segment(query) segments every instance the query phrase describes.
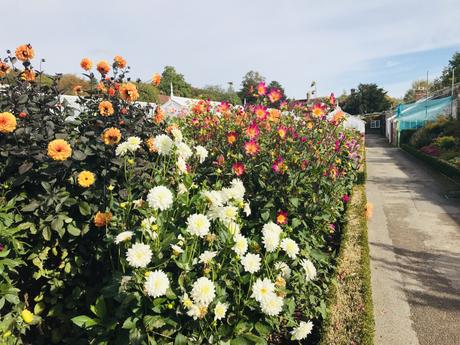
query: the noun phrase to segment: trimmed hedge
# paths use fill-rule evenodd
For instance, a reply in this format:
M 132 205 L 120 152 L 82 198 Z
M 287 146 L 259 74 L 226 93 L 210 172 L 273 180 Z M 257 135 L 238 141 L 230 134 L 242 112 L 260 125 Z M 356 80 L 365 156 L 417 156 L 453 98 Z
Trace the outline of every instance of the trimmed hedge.
M 455 180 L 460 182 L 460 170 L 453 165 L 426 154 L 409 145 L 405 144 L 400 147 L 407 152 L 418 158 L 431 166 L 432 168 L 437 170 Z

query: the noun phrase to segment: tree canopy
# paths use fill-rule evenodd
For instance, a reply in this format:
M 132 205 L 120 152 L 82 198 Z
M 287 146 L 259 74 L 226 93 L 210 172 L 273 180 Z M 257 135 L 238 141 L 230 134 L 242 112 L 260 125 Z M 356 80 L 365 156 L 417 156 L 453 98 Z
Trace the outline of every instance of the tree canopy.
M 186 82 L 184 76 L 176 71 L 173 66 L 165 66 L 164 70 L 162 74 L 162 78 L 160 83 L 158 87 L 161 93 L 168 95 L 170 94 L 170 86 L 172 82 L 174 95 L 178 96 L 187 97 L 192 97 L 192 86 Z
M 347 112 L 351 114 L 364 114 L 383 111 L 387 110 L 391 107 L 391 103 L 387 96 L 387 92 L 376 84 L 373 83 L 369 84 L 359 84 L 357 89 L 348 96 L 344 103 L 342 108 Z
M 415 97 L 417 89 L 418 90 L 429 90 L 431 89 L 433 85 L 425 80 L 417 80 L 413 81 L 410 89 L 406 91 L 406 92 L 403 99 L 405 103 L 410 103 L 415 101 Z
M 434 89 L 440 89 L 451 86 L 452 82 L 452 71 L 455 67 L 455 78 L 454 83 L 460 83 L 460 52 L 453 53 L 453 55 L 448 64 L 443 70 L 440 77 L 436 79 L 433 85 Z
M 242 86 L 238 94 L 241 100 L 245 100 L 249 103 L 254 103 L 257 99 L 257 85 L 261 82 L 265 81 L 265 77 L 264 77 L 258 72 L 250 70 L 252 71 L 247 72 L 243 78 L 242 82 Z

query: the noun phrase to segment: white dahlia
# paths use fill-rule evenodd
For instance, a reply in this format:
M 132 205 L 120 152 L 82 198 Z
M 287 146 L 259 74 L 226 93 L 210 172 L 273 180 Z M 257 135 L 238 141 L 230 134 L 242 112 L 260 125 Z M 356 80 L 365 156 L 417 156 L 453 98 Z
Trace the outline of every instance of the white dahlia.
M 302 259 L 300 262 L 301 265 L 305 272 L 307 282 L 316 278 L 317 272 L 315 267 L 313 263 L 309 260 Z
M 262 312 L 270 316 L 275 316 L 279 314 L 282 310 L 283 304 L 283 298 L 278 296 L 277 295 L 273 293 L 261 302 L 261 306 Z
M 202 214 L 193 214 L 188 217 L 187 222 L 187 230 L 190 234 L 195 235 L 201 237 L 203 237 L 208 234 L 210 227 L 210 222 L 207 216 Z
M 257 254 L 253 254 L 249 253 L 247 254 L 241 258 L 241 262 L 244 268 L 244 270 L 250 273 L 254 273 L 260 270 L 261 263 L 261 259 L 259 255 Z
M 133 236 L 133 232 L 131 231 L 125 231 L 118 234 L 115 239 L 115 244 L 118 244 L 125 241 L 131 240 L 132 236 Z
M 252 287 L 252 294 L 251 296 L 259 302 L 261 302 L 266 299 L 271 297 L 272 293 L 273 295 L 275 290 L 275 285 L 267 278 L 262 279 L 258 278 Z
M 291 332 L 292 336 L 292 340 L 301 340 L 306 338 L 311 332 L 313 328 L 313 323 L 310 321 L 307 322 L 301 321 L 298 327 L 296 328 Z
M 290 278 L 291 270 L 287 264 L 283 262 L 276 262 L 275 265 L 275 269 L 279 271 L 281 276 L 286 279 Z
M 206 148 L 202 146 L 199 145 L 195 147 L 196 153 L 199 158 L 199 162 L 202 163 L 203 163 L 208 156 L 208 152 Z
M 201 277 L 194 283 L 192 288 L 191 295 L 195 303 L 205 305 L 203 306 L 208 306 L 212 301 L 215 297 L 215 287 L 212 281 L 205 277 Z
M 178 143 L 182 141 L 183 140 L 183 136 L 181 130 L 177 128 L 173 128 L 175 129 L 172 129 L 171 134 L 173 135 L 174 139 L 175 142 Z
M 171 138 L 168 136 L 164 134 L 159 134 L 161 135 L 157 135 L 154 139 L 155 145 L 160 155 L 169 155 L 173 146 L 173 142 Z
M 281 241 L 281 249 L 285 251 L 288 256 L 292 259 L 295 259 L 297 255 L 299 252 L 299 248 L 296 242 L 293 240 L 289 238 L 286 238 Z
M 281 227 L 273 222 L 269 222 L 263 226 L 262 232 L 263 236 L 262 240 L 266 249 L 268 252 L 272 252 L 276 250 L 278 248 L 280 240 L 280 235 L 282 231 Z
M 173 195 L 171 191 L 167 187 L 163 186 L 156 186 L 150 190 L 147 196 L 147 200 L 150 206 L 155 209 L 164 210 L 170 208 L 173 202 Z
M 137 268 L 141 268 L 145 267 L 150 263 L 152 256 L 152 252 L 149 246 L 145 244 L 140 243 L 136 243 L 130 248 L 129 248 L 126 255 L 128 263 L 132 266 Z
M 127 139 L 128 150 L 131 152 L 134 152 L 139 149 L 142 142 L 142 141 L 139 137 L 135 136 L 132 136 Z
M 224 318 L 226 314 L 228 308 L 228 304 L 219 302 L 215 305 L 214 312 L 215 315 L 214 320 L 220 320 Z
M 166 274 L 161 270 L 156 270 L 149 273 L 144 284 L 144 287 L 148 295 L 156 298 L 166 294 L 167 289 L 169 288 L 170 284 L 169 280 Z
M 181 157 L 185 160 L 187 160 L 191 157 L 193 153 L 191 149 L 186 143 L 182 142 L 176 144 L 177 151 L 176 151 L 179 157 Z
M 234 237 L 235 244 L 232 249 L 236 252 L 237 255 L 242 256 L 247 252 L 248 248 L 248 242 L 246 238 L 242 235 L 240 234 L 236 234 Z
M 200 260 L 198 261 L 201 263 L 207 264 L 211 262 L 211 261 L 217 254 L 217 252 L 215 251 L 204 251 L 199 257 Z

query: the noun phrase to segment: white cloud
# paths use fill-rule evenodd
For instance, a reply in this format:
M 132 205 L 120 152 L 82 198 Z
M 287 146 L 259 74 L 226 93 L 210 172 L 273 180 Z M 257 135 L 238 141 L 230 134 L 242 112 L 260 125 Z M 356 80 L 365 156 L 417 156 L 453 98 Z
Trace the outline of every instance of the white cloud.
M 243 75 L 250 69 L 258 70 L 270 80 L 275 79 L 281 82 L 290 96 L 303 97 L 310 80 L 318 80 L 319 91 L 324 94 L 333 91 L 338 92 L 351 87 L 344 76 L 359 72 L 364 80 L 369 75 L 373 60 L 426 50 L 460 44 L 460 8 L 456 0 L 423 1 L 419 0 L 383 1 L 343 0 L 316 2 L 296 0 L 289 1 L 255 0 L 212 1 L 208 0 L 186 1 L 91 1 L 65 2 L 57 0 L 44 0 L 33 2 L 11 2 L 8 11 L 19 15 L 2 17 L 4 27 L 13 28 L 1 39 L 5 49 L 30 41 L 36 48 L 39 56 L 47 58 L 47 69 L 58 72 L 79 72 L 78 63 L 81 57 L 87 56 L 95 60 L 110 59 L 116 54 L 123 55 L 132 66 L 133 76 L 146 79 L 166 65 L 174 65 L 193 85 L 222 84 L 232 80 L 237 86 Z M 387 64 L 397 63 L 392 57 Z

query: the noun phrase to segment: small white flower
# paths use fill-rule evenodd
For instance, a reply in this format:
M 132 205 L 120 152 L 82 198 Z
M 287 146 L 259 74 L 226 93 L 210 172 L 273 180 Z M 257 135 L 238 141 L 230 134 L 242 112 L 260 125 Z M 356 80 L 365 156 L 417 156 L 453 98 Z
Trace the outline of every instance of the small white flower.
M 132 136 L 127 139 L 128 149 L 130 152 L 134 152 L 139 149 L 142 142 L 142 141 L 139 137 L 135 136 Z
M 138 268 L 146 267 L 150 262 L 153 254 L 148 245 L 140 243 L 136 243 L 130 248 L 128 250 L 126 255 L 128 263 L 132 266 Z
M 238 208 L 234 206 L 226 206 L 222 207 L 219 207 L 219 219 L 220 219 L 225 223 L 236 220 L 236 219 L 238 215 Z
M 141 227 L 145 230 L 152 231 L 156 221 L 156 219 L 154 216 L 150 216 L 150 217 L 143 219 L 141 223 Z
M 193 153 L 191 149 L 186 143 L 182 142 L 176 144 L 178 156 L 182 158 L 186 161 L 187 160 L 191 157 Z
M 211 261 L 217 254 L 217 252 L 215 251 L 204 251 L 199 257 L 200 260 L 198 261 L 201 263 L 207 264 L 211 262 Z
M 178 157 L 176 165 L 180 175 L 187 174 L 187 165 L 185 161 L 182 157 Z
M 244 204 L 244 208 L 243 210 L 246 215 L 246 216 L 250 216 L 251 214 L 251 210 L 249 202 L 248 202 Z
M 273 293 L 267 298 L 263 300 L 262 299 L 261 306 L 262 312 L 270 316 L 275 316 L 279 314 L 282 310 L 282 309 L 284 302 L 282 298 Z
M 172 206 L 173 200 L 173 195 L 171 191 L 167 187 L 163 186 L 156 186 L 149 191 L 147 198 L 148 204 L 149 202 L 150 207 L 164 211 Z
M 193 214 L 188 217 L 187 222 L 187 230 L 190 234 L 195 235 L 201 237 L 203 237 L 208 234 L 210 227 L 210 222 L 206 215 L 200 214 Z
M 215 287 L 212 281 L 205 277 L 201 277 L 194 283 L 192 288 L 191 295 L 195 303 L 200 304 L 207 306 L 210 304 L 215 297 Z
M 199 158 L 199 162 L 202 163 L 203 163 L 208 156 L 208 152 L 205 147 L 199 145 L 195 147 L 196 153 Z
M 235 199 L 237 201 L 242 201 L 244 197 L 245 191 L 246 191 L 243 183 L 241 180 L 236 178 L 237 179 L 233 179 L 231 183 L 231 188 L 232 192 L 231 192 L 233 199 Z
M 244 268 L 244 270 L 250 273 L 254 273 L 260 270 L 261 263 L 261 259 L 259 255 L 257 254 L 253 254 L 249 253 L 247 254 L 241 258 L 241 262 Z
M 227 222 L 226 226 L 230 233 L 230 234 L 235 235 L 239 233 L 240 233 L 240 225 L 238 223 L 231 221 L 229 222 Z
M 173 142 L 171 138 L 164 134 L 160 134 L 162 135 L 157 135 L 154 139 L 155 145 L 160 155 L 169 155 L 173 146 Z
M 186 188 L 185 184 L 181 183 L 178 186 L 178 195 L 184 194 L 188 192 L 187 187 Z
M 173 128 L 171 132 L 174 138 L 174 141 L 177 143 L 181 142 L 183 139 L 183 137 L 182 132 L 177 128 Z
M 228 304 L 218 302 L 215 307 L 214 312 L 215 315 L 214 320 L 220 320 L 224 318 L 226 314 L 228 308 Z
M 265 299 L 269 298 L 273 294 L 274 294 L 275 289 L 275 285 L 267 278 L 261 279 L 259 277 L 253 285 L 252 290 L 252 294 L 251 296 L 259 302 L 261 302 Z
M 215 207 L 219 207 L 222 206 L 223 202 L 221 194 L 219 191 L 206 191 L 202 193 L 202 194 L 211 205 L 211 206 Z
M 301 321 L 298 327 L 296 328 L 291 332 L 292 336 L 292 340 L 301 340 L 306 338 L 311 332 L 313 328 L 313 323 L 310 321 L 307 322 Z
M 170 245 L 172 249 L 175 254 L 180 254 L 184 252 L 184 251 L 180 246 L 173 244 Z
M 144 284 L 144 287 L 148 295 L 156 298 L 166 294 L 167 289 L 169 288 L 170 284 L 169 280 L 167 276 L 163 271 L 159 270 L 154 271 L 149 273 Z
M 299 248 L 296 242 L 293 240 L 289 238 L 286 238 L 281 241 L 281 249 L 285 251 L 288 256 L 292 259 L 294 259 L 296 258 L 298 253 L 299 253 Z
M 316 278 L 317 272 L 315 267 L 311 261 L 309 260 L 302 259 L 300 262 L 301 265 L 305 272 L 307 282 Z
M 290 277 L 291 271 L 291 270 L 287 264 L 283 262 L 276 262 L 275 265 L 275 269 L 278 270 L 283 278 L 287 279 Z
M 248 248 L 248 242 L 246 238 L 242 235 L 240 234 L 236 234 L 234 237 L 235 244 L 232 249 L 236 252 L 237 255 L 242 256 L 247 252 Z
M 129 150 L 129 146 L 127 142 L 123 142 L 118 145 L 115 151 L 116 156 L 124 156 Z
M 272 252 L 276 250 L 278 248 L 280 239 L 280 235 L 282 231 L 281 227 L 273 222 L 269 222 L 263 226 L 262 232 L 263 236 L 263 242 L 265 247 L 268 252 Z
M 133 232 L 131 231 L 125 231 L 118 234 L 115 239 L 115 244 L 118 244 L 125 241 L 131 240 L 132 236 L 133 236 Z
M 192 304 L 187 312 L 187 315 L 191 317 L 195 320 L 204 318 L 208 312 L 207 305 L 199 304 Z

